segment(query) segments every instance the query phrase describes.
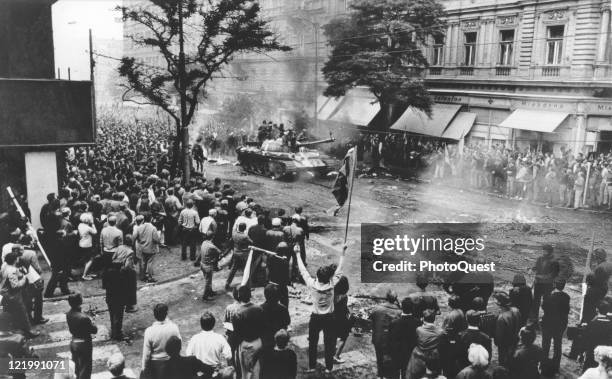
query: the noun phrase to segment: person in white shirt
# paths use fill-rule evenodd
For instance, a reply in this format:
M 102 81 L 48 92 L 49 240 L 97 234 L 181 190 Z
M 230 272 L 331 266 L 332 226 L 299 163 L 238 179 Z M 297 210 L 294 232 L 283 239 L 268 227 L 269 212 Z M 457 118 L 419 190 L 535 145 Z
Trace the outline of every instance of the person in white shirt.
M 168 308 L 166 304 L 161 303 L 155 305 L 153 312 L 156 320 L 152 325 L 145 330 L 143 344 L 142 369 L 146 376 L 151 379 L 165 379 L 164 375 L 169 357 L 165 349 L 167 341 L 173 336 L 181 338 L 178 326 L 167 318 Z
M 194 356 L 204 363 L 212 367 L 217 371 L 227 366 L 231 365 L 232 351 L 225 337 L 213 331 L 215 320 L 214 316 L 211 312 L 205 311 L 200 319 L 200 323 L 202 331 L 192 337 L 187 346 L 186 355 Z
M 252 217 L 253 213 L 251 209 L 248 208 L 244 210 L 243 215 L 238 216 L 235 221 L 232 233 L 236 233 L 238 230 L 238 225 L 242 223 L 246 223 L 246 231 L 244 232 L 248 233 L 249 230 L 252 226 L 257 225 L 257 218 Z
M 93 236 L 97 234 L 97 230 L 94 224 L 93 216 L 89 213 L 85 213 L 80 216 L 80 223 L 77 228 L 79 236 L 79 243 L 80 257 L 86 261 L 83 272 L 82 277 L 83 280 L 91 280 L 93 279 L 88 273 L 93 262 L 94 253 L 93 248 Z
M 333 365 L 333 357 L 335 352 L 334 317 L 334 304 L 333 300 L 334 294 L 334 288 L 340 279 L 347 246 L 345 244 L 336 269 L 334 272 L 330 266 L 320 267 L 317 271 L 315 279 L 310 275 L 302 260 L 300 254 L 295 254 L 297 261 L 299 270 L 306 285 L 311 290 L 312 308 L 311 317 L 309 323 L 309 368 L 307 372 L 312 373 L 315 369 L 317 361 L 317 350 L 319 335 L 323 330 L 324 340 L 326 373 L 331 372 Z

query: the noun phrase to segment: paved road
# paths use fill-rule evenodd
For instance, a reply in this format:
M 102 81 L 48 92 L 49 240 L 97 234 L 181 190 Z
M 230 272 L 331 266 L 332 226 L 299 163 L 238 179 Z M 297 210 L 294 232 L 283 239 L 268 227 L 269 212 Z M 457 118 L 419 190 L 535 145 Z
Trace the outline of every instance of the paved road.
M 359 283 L 360 258 L 357 249 L 360 237 L 359 223 L 366 222 L 407 223 L 414 222 L 490 222 L 500 246 L 519 246 L 518 250 L 505 250 L 497 258 L 504 261 L 505 273 L 497 278 L 499 287 L 506 288 L 512 273 L 526 271 L 538 251 L 530 247 L 549 239 L 570 238 L 581 246 L 589 246 L 591 230 L 598 231 L 597 245 L 610 249 L 612 241 L 602 236 L 610 235 L 609 215 L 586 212 L 542 208 L 525 203 L 481 195 L 448 187 L 387 179 L 358 179 L 356 182 L 350 224 L 349 240 L 354 241 L 349 253 L 347 271 L 351 283 L 352 309 L 360 315 L 374 302 L 371 298 L 381 296 L 390 285 L 366 285 Z M 156 302 L 167 302 L 170 307 L 170 318 L 178 324 L 185 341 L 199 331 L 199 316 L 203 310 L 209 310 L 220 317 L 232 298 L 224 292 L 211 302 L 201 302 L 200 297 L 203 285 L 200 273 L 193 274 L 193 267 L 178 260 L 178 251 L 174 248 L 163 253 L 158 262 L 159 275 L 170 281 L 162 284 L 141 287 L 138 294 L 140 309 L 138 313 L 125 315 L 124 330 L 134 340 L 131 344 L 108 341 L 108 316 L 103 296 L 100 296 L 99 280 L 80 284 L 79 290 L 91 295 L 83 308 L 93 314 L 100 329 L 94 345 L 94 378 L 105 378 L 105 361 L 112 352 L 119 350 L 126 356 L 128 368 L 135 374 L 139 372 L 142 337 L 145 328 L 153 322 L 152 309 Z M 208 166 L 208 178 L 218 177 L 232 181 L 239 191 L 247 193 L 263 206 L 288 208 L 301 205 L 310 218 L 315 232 L 308 243 L 309 260 L 312 268 L 335 261 L 341 245 L 345 220 L 342 213 L 336 218 L 325 212 L 336 204 L 330 192 L 331 181 L 322 180 L 290 183 L 243 174 L 237 166 Z M 66 301 L 45 302 L 45 315 L 51 319 L 50 323 L 39 328 L 44 335 L 32 341 L 41 356 L 48 357 L 69 357 L 69 339 L 63 314 L 68 308 Z M 373 352 L 367 335 L 363 337 L 351 337 L 347 352 L 347 363 L 335 368 L 334 377 L 374 377 Z M 308 304 L 304 304 L 305 296 L 298 295 L 289 302 L 292 319 L 292 341 L 298 353 L 300 370 L 306 368 Z M 519 226 L 524 222 L 542 222 L 555 227 L 557 231 L 553 236 L 529 235 L 518 230 L 499 227 L 494 223 L 512 223 Z M 227 270 L 215 276 L 214 285 L 216 291 L 222 289 Z M 575 317 L 580 303 L 576 285 L 572 285 L 573 307 Z M 414 285 L 405 284 L 394 286 L 402 295 L 414 291 Z M 263 301 L 262 291 L 255 290 L 255 302 Z M 576 366 L 564 360 L 563 366 L 574 371 Z M 440 296 L 442 306 L 445 306 L 446 296 Z M 221 332 L 221 321 L 217 318 L 217 329 Z M 321 377 L 321 372 L 311 376 Z M 307 377 L 300 371 L 299 377 Z

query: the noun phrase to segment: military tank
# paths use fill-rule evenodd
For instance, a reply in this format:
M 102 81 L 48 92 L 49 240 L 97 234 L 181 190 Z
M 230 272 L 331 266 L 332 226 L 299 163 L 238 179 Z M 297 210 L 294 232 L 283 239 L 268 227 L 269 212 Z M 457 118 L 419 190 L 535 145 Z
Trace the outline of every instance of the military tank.
M 325 175 L 335 168 L 335 160 L 320 151 L 310 148 L 320 144 L 334 142 L 334 139 L 330 137 L 329 139 L 306 142 L 297 141 L 293 144 L 287 144 L 283 142 L 281 138 L 264 140 L 263 143 L 255 142 L 248 142 L 236 150 L 239 164 L 246 171 L 252 173 L 269 177 L 273 179 L 293 179 L 303 174 L 310 174 L 313 176 L 318 176 Z

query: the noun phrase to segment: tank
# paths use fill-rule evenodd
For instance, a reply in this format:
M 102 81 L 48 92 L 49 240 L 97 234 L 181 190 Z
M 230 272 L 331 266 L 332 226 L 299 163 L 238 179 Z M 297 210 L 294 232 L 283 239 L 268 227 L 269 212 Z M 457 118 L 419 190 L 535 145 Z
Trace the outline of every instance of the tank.
M 244 170 L 248 172 L 269 177 L 275 179 L 293 179 L 303 174 L 308 174 L 312 176 L 318 176 L 325 175 L 334 169 L 336 161 L 327 155 L 311 147 L 321 144 L 333 142 L 333 138 L 328 139 L 308 142 L 296 142 L 294 146 L 289 146 L 283 143 L 281 139 L 273 140 L 269 139 L 264 141 L 261 144 L 257 142 L 248 142 L 243 146 L 238 147 L 236 151 L 239 163 Z

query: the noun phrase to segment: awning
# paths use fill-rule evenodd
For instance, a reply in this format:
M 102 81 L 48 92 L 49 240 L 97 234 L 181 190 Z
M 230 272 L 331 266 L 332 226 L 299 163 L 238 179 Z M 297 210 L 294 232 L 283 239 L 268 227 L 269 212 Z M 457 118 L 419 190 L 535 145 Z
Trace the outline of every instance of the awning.
M 505 120 L 499 125 L 502 127 L 540 132 L 552 133 L 568 117 L 569 113 L 547 111 L 533 110 L 517 109 Z
M 323 120 L 327 120 L 340 104 L 344 98 L 339 98 L 320 96 L 318 99 L 318 119 Z
M 430 118 L 423 112 L 411 107 L 407 109 L 390 129 L 437 137 L 441 137 L 449 124 L 458 113 L 462 105 L 454 104 L 434 104 L 432 107 L 432 117 Z
M 334 113 L 329 118 L 329 120 L 342 123 L 346 123 L 361 126 L 367 126 L 378 113 L 380 110 L 380 106 L 378 103 L 374 103 L 375 99 L 369 97 L 353 96 L 349 95 L 344 97 L 341 103 Z
M 465 112 L 459 112 L 455 117 L 450 124 L 443 133 L 442 138 L 456 140 L 460 140 L 466 136 L 473 126 L 477 115 L 475 113 Z

